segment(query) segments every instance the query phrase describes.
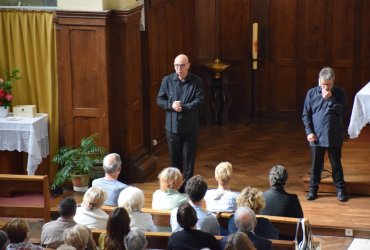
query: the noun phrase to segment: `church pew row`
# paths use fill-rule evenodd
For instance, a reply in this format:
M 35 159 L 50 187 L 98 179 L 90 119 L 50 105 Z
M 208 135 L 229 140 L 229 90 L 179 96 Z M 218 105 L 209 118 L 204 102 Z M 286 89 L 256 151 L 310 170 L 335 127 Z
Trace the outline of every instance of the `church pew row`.
M 172 233 L 166 232 L 145 232 L 146 238 L 148 242 L 148 244 L 147 248 L 154 249 L 166 249 L 167 247 L 168 241 L 171 234 Z M 272 242 L 274 250 L 294 250 L 295 248 L 295 242 L 291 240 L 272 240 Z M 98 245 L 98 240 L 101 233 L 105 232 L 105 230 L 93 229 L 92 232 L 95 243 Z M 218 241 L 220 241 L 222 237 L 223 236 L 215 236 Z
M 0 174 L 0 188 L 1 186 L 0 195 L 0 215 L 3 217 L 14 217 L 37 218 L 43 218 L 45 223 L 46 222 L 50 221 L 50 196 L 48 176 L 47 175 L 41 176 L 36 175 L 32 176 L 26 175 Z M 24 200 L 30 197 L 30 199 L 41 198 L 43 203 L 36 207 L 35 204 L 23 205 L 27 202 L 23 202 L 21 205 L 15 200 L 20 198 L 15 197 L 16 192 L 21 194 Z M 13 200 L 16 204 L 13 204 Z
M 257 215 L 257 217 L 264 217 L 269 219 L 279 231 L 280 235 L 285 239 L 293 240 L 295 237 L 297 223 L 299 220 L 298 218 L 282 217 L 277 216 L 273 216 Z M 148 208 L 142 208 L 142 212 L 151 214 L 153 218 L 155 225 L 165 227 L 170 227 L 170 210 L 159 210 Z M 227 229 L 227 223 L 233 213 L 229 213 L 222 212 L 217 214 L 217 218 L 221 226 Z M 103 210 L 109 213 L 115 208 L 113 207 L 103 206 Z

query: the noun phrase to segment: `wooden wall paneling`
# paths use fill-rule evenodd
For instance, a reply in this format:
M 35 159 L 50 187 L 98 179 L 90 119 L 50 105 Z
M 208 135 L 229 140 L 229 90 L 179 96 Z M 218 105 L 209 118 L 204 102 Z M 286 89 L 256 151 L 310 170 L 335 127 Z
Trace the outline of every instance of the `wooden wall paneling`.
M 190 14 L 194 12 L 194 1 L 189 1 L 171 0 L 169 1 L 145 1 L 147 8 L 145 13 L 147 22 L 146 28 L 148 49 L 147 51 L 148 65 L 148 80 L 147 84 L 149 93 L 148 93 L 150 109 L 149 117 L 150 127 L 150 134 L 151 140 L 156 140 L 160 142 L 165 142 L 165 133 L 164 124 L 165 112 L 157 106 L 156 99 L 161 82 L 163 77 L 168 74 L 174 72 L 173 63 L 174 58 L 180 53 L 184 53 L 188 55 L 192 65 L 192 71 L 196 64 L 193 64 L 195 47 L 194 45 L 195 39 L 194 33 L 195 27 L 195 16 Z
M 352 96 L 355 96 L 354 89 L 354 56 L 355 38 L 354 34 L 355 8 L 355 0 L 351 0 L 343 1 L 333 0 L 333 9 L 336 9 L 332 13 L 332 32 L 331 36 L 332 58 L 333 66 L 336 73 L 336 83 L 343 88 L 344 88 L 347 94 L 347 102 L 349 105 L 348 110 L 352 110 Z
M 297 108 L 296 104 L 296 89 L 297 79 L 296 74 L 297 53 L 297 30 L 298 32 L 297 21 L 298 1 L 294 0 L 277 0 L 271 1 L 270 10 L 270 30 L 271 34 L 270 38 L 271 62 L 271 77 L 273 77 L 271 81 L 272 86 L 271 87 L 269 109 L 270 109 L 276 112 L 286 112 L 284 111 L 296 112 Z
M 221 59 L 231 64 L 231 66 L 227 73 L 229 78 L 224 79 L 231 94 L 231 100 L 229 113 L 232 118 L 238 120 L 242 119 L 244 120 L 250 116 L 251 103 L 250 102 L 250 80 L 251 76 L 248 64 L 251 48 L 251 37 L 251 24 L 249 23 L 250 17 L 250 1 L 248 0 L 229 1 L 225 0 L 220 0 L 219 11 L 219 40 L 220 38 L 219 47 L 219 55 Z
M 148 80 L 149 98 L 150 116 L 149 120 L 150 128 L 150 134 L 151 140 L 156 140 L 160 141 L 164 139 L 165 135 L 164 126 L 164 122 L 165 112 L 158 107 L 156 103 L 156 99 L 162 78 L 167 73 L 166 50 L 166 30 L 165 5 L 163 5 L 150 7 L 146 9 L 146 16 L 149 24 L 146 26 L 148 50 L 147 52 L 148 64 Z
M 57 11 L 57 27 L 59 87 L 60 127 L 60 144 L 76 145 L 79 144 L 81 138 L 89 135 L 93 132 L 99 134 L 98 143 L 108 148 L 109 144 L 108 133 L 107 110 L 108 104 L 102 100 L 106 100 L 108 95 L 107 50 L 107 20 L 110 12 L 93 12 Z
M 360 27 L 360 34 L 359 39 L 360 39 L 359 43 L 361 50 L 359 54 L 360 59 L 361 71 L 359 74 L 361 77 L 361 81 L 357 83 L 357 87 L 356 90 L 360 90 L 364 85 L 370 81 L 370 14 L 369 16 L 370 10 L 370 1 L 360 1 L 360 6 L 361 11 L 359 16 L 361 17 L 360 22 L 356 25 Z
M 111 75 L 120 75 L 112 78 L 111 98 L 118 99 L 110 108 L 111 114 L 120 114 L 121 120 L 111 119 L 110 125 L 112 126 L 111 137 L 118 138 L 120 143 L 117 147 L 123 159 L 125 169 L 119 178 L 127 182 L 141 182 L 145 181 L 146 177 L 152 174 L 155 169 L 155 160 L 149 155 L 149 151 L 144 144 L 144 124 L 142 80 L 141 75 L 141 36 L 139 28 L 142 5 L 137 5 L 137 7 L 127 10 L 114 11 L 112 15 L 111 48 L 111 52 L 112 64 L 117 66 L 112 67 Z M 116 128 L 118 124 L 121 128 Z
M 267 66 L 269 62 L 270 52 L 268 47 L 270 34 L 269 23 L 269 10 L 270 0 L 250 0 L 250 20 L 247 38 L 248 42 L 247 41 L 248 49 L 247 54 L 249 59 L 246 65 L 247 66 L 246 70 L 250 70 L 252 66 L 251 63 L 251 57 L 252 23 L 257 22 L 259 27 L 258 46 L 258 59 L 259 57 L 258 69 L 254 72 L 255 80 L 255 93 L 251 93 L 251 95 L 255 95 L 255 114 L 260 117 L 262 114 L 267 112 L 269 103 L 268 94 L 271 90 L 270 85 L 270 68 Z
M 196 22 L 195 33 L 194 35 L 196 40 L 195 43 L 195 56 L 198 64 L 202 64 L 207 61 L 211 60 L 215 58 L 219 55 L 219 23 L 217 22 L 219 15 L 218 10 L 219 0 L 205 0 L 201 1 L 195 1 L 195 18 Z

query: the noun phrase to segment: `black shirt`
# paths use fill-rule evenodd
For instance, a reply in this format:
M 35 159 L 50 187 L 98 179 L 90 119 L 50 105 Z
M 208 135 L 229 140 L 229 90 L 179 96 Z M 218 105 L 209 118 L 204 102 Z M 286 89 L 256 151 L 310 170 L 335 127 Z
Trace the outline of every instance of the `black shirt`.
M 168 75 L 163 78 L 157 98 L 157 105 L 166 110 L 166 120 L 165 129 L 173 133 L 191 133 L 197 131 L 199 124 L 199 112 L 198 107 L 202 104 L 204 97 L 203 95 L 202 82 L 201 78 L 189 72 L 185 80 L 186 81 L 181 81 L 175 73 Z M 182 112 L 177 112 L 172 109 L 172 103 L 175 101 L 181 101 L 182 108 Z

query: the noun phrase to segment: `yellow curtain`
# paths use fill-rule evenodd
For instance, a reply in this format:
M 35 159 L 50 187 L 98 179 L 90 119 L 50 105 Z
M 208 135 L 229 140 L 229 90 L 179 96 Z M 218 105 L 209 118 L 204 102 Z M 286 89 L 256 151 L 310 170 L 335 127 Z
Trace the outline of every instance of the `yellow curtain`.
M 38 112 L 49 114 L 49 132 L 50 160 L 55 153 L 58 147 L 58 118 L 56 52 L 55 31 L 53 21 L 53 13 L 44 11 L 6 10 L 0 10 L 0 76 L 6 70 L 10 72 L 15 68 L 19 69 L 22 79 L 15 83 L 12 91 L 13 97 L 12 106 L 18 105 L 33 104 L 37 106 Z M 48 174 L 53 178 L 55 173 L 55 167 L 51 167 Z

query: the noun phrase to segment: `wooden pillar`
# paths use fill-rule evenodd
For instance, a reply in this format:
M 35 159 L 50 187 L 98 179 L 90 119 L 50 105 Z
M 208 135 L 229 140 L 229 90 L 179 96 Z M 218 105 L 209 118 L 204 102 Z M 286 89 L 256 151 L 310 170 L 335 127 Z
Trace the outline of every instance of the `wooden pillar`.
M 94 133 L 99 133 L 97 143 L 107 148 L 109 152 L 115 152 L 121 155 L 123 162 L 123 169 L 119 178 L 126 182 L 142 182 L 155 168 L 155 160 L 149 156 L 144 146 L 143 112 L 141 72 L 141 52 L 139 22 L 142 5 L 138 4 L 131 9 L 116 11 L 85 12 L 81 11 L 56 11 L 57 37 L 58 71 L 59 90 L 60 140 L 60 145 L 78 145 L 81 138 Z

